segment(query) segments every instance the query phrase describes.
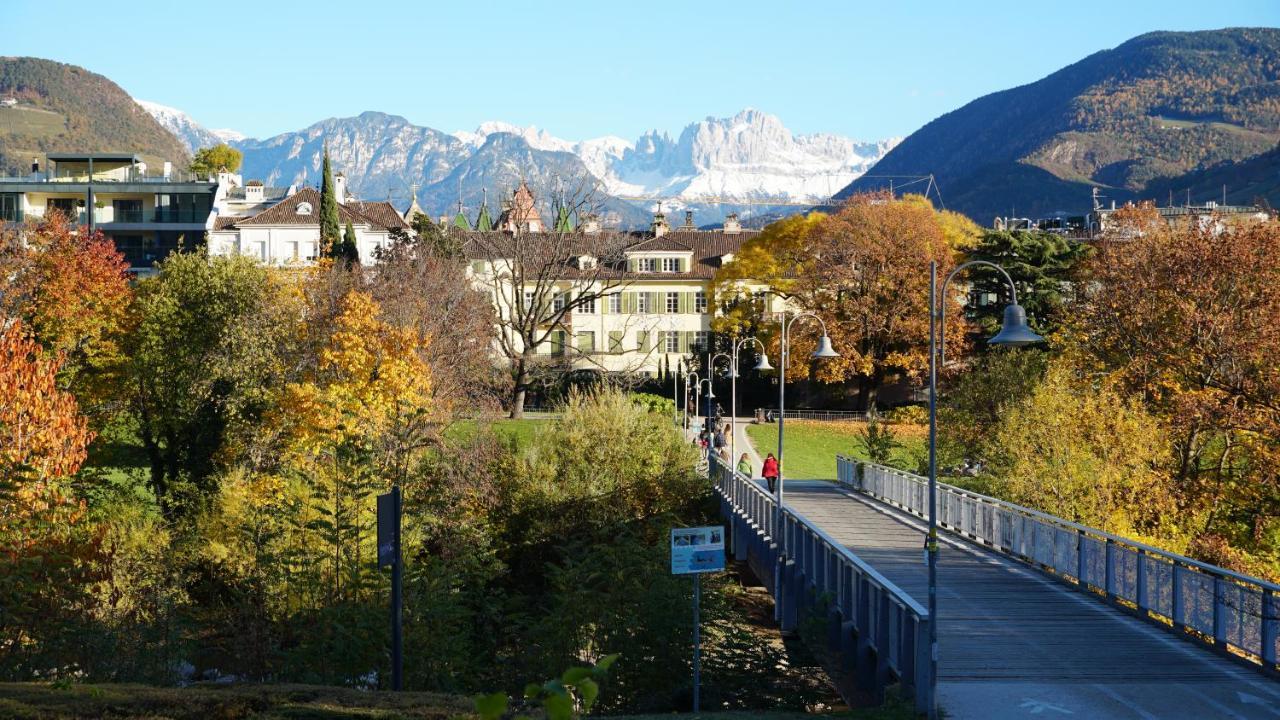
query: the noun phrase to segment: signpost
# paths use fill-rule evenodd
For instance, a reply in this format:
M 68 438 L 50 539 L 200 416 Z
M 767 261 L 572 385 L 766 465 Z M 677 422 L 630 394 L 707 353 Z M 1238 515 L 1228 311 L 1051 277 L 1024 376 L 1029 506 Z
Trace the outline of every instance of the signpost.
M 725 569 L 724 526 L 693 528 L 675 528 L 671 530 L 671 561 L 673 574 L 693 574 L 694 591 L 693 596 L 693 713 L 700 713 L 700 577 L 702 573 L 721 571 Z
M 393 691 L 400 691 L 402 687 L 402 569 L 400 541 L 401 537 L 401 495 L 398 485 L 392 487 L 391 491 L 377 497 L 377 560 L 379 567 L 392 567 L 391 609 L 392 663 L 391 684 Z

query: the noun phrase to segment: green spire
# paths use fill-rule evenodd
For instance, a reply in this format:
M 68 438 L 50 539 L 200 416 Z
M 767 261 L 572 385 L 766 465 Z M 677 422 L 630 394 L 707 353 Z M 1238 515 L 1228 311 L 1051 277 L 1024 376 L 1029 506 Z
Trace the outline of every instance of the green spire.
M 456 228 L 469 231 L 471 227 L 463 211 L 460 209 L 454 219 L 453 224 Z
M 321 248 L 324 253 L 330 256 L 337 256 L 341 255 L 340 246 L 342 241 L 339 223 L 339 215 L 331 169 L 330 161 L 326 142 L 323 158 L 320 212 L 321 219 L 320 232 Z
M 489 232 L 493 230 L 493 223 L 487 207 L 487 201 L 481 205 L 475 225 L 475 230 L 481 232 Z
M 555 222 L 554 231 L 558 233 L 569 233 L 573 231 L 574 225 L 567 207 L 561 204 L 558 210 L 557 217 Z

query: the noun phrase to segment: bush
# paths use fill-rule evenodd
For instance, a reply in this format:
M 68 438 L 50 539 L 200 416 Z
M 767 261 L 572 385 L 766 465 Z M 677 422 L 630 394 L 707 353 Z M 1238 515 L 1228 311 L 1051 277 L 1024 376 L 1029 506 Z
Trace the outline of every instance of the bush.
M 667 416 L 674 416 L 675 408 L 675 403 L 673 399 L 668 397 L 651 393 L 633 393 L 629 396 L 635 404 L 645 408 L 648 412 L 653 413 L 665 414 Z
M 921 425 L 928 423 L 928 408 L 920 405 L 904 405 L 887 411 L 881 414 L 880 419 L 886 423 Z

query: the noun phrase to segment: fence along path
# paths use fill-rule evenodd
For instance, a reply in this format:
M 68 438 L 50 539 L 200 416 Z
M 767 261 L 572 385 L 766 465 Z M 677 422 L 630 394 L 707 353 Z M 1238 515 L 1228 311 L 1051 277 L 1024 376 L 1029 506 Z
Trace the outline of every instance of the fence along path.
M 1280 718 L 1280 685 L 1273 674 L 1261 673 L 1219 653 L 1225 648 L 1204 648 L 1112 604 L 1094 591 L 1080 593 L 1065 575 L 1060 579 L 983 543 L 953 537 L 944 543 L 939 565 L 939 704 L 954 718 L 1074 717 L 1079 718 Z M 850 460 L 840 460 L 841 483 L 790 481 L 787 506 L 792 516 L 817 527 L 828 542 L 839 545 L 899 592 L 914 598 L 926 599 L 927 572 L 923 555 L 923 522 L 889 502 L 911 507 L 918 477 L 869 467 L 870 473 L 855 474 Z M 820 563 L 806 562 L 804 545 L 792 543 L 796 569 L 775 573 L 793 582 L 773 583 L 785 627 L 802 607 L 815 607 L 806 597 L 822 586 Z M 955 513 L 949 519 L 955 528 L 980 526 L 983 510 L 948 499 L 942 505 Z M 1085 577 L 1095 563 L 1091 543 L 1099 538 L 1073 529 L 1073 545 L 1086 547 Z M 1064 548 L 1066 542 L 1043 540 L 1056 535 L 1026 526 L 1036 537 L 1027 548 Z M 858 666 L 872 655 L 844 657 L 844 663 L 866 684 L 868 668 Z M 733 502 L 721 502 L 727 514 L 747 515 L 769 509 L 755 499 L 756 506 L 735 511 Z M 885 667 L 869 686 L 876 690 L 898 673 Z M 1115 584 L 1119 554 L 1111 550 L 1110 573 Z M 832 636 L 833 647 L 849 646 L 850 640 Z M 858 634 L 846 623 L 831 632 Z M 1065 563 L 1068 555 L 1058 549 L 1058 559 Z M 1188 567 L 1176 573 L 1204 572 Z M 1263 621 L 1256 623 L 1261 642 Z M 798 582 L 801 591 L 787 590 Z

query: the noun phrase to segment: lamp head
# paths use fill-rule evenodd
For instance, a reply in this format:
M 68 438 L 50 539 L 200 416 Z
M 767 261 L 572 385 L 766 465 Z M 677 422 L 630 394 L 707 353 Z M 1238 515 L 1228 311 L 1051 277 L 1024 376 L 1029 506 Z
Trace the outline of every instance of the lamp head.
M 817 359 L 836 358 L 841 356 L 832 347 L 831 341 L 828 335 L 824 334 L 820 339 L 817 349 L 812 353 L 811 357 Z
M 728 374 L 725 376 L 729 379 L 739 379 L 740 375 L 735 367 L 731 367 Z
M 1044 338 L 1032 331 L 1028 325 L 1024 308 L 1017 304 L 1011 304 L 1005 307 L 1002 326 L 999 332 L 989 340 L 989 344 L 997 345 L 1022 346 L 1043 342 Z
M 756 371 L 766 371 L 775 369 L 771 365 L 767 356 L 763 353 L 761 353 L 758 361 L 752 369 Z

